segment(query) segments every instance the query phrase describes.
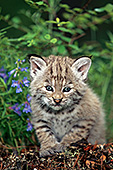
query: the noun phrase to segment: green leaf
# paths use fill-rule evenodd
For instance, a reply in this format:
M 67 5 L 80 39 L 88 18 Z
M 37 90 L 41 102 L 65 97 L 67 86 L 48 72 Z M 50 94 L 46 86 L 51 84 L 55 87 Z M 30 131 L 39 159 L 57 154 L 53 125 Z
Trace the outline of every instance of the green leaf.
M 46 38 L 44 39 L 50 40 L 51 38 L 50 34 L 46 34 L 44 37 Z
M 54 21 L 50 20 L 52 21 L 46 21 L 46 23 L 52 23 L 56 24 L 58 22 Z
M 91 18 L 91 15 L 87 13 L 85 13 L 84 16 L 86 18 Z
M 71 38 L 66 37 L 61 35 L 60 38 L 65 41 L 69 43 L 71 39 Z
M 4 18 L 6 19 L 4 20 L 9 20 L 10 16 L 8 13 Z
M 96 11 L 88 10 L 88 14 L 89 13 L 93 15 L 97 15 Z
M 40 1 L 35 3 L 38 5 L 43 5 L 45 3 L 42 1 Z
M 113 11 L 113 4 L 108 3 L 104 8 L 106 12 L 107 10 L 108 13 Z
M 105 7 L 99 8 L 97 8 L 93 9 L 97 12 L 104 12 L 105 11 L 109 13 L 113 11 L 113 4 L 108 3 Z
M 105 11 L 104 7 L 100 8 L 95 8 L 94 11 L 99 12 L 104 12 Z
M 12 22 L 14 22 L 16 24 L 20 24 L 21 22 L 20 18 L 18 17 L 14 17 L 12 18 Z
M 74 32 L 72 30 L 62 27 L 58 27 L 58 29 L 64 32 L 67 32 L 72 34 Z
M 113 33 L 109 31 L 108 30 L 108 35 L 110 39 L 110 40 L 113 44 Z
M 69 48 L 70 47 L 78 51 L 79 49 L 79 47 L 77 45 L 69 44 Z
M 4 32 L 0 32 L 0 36 L 2 36 L 0 38 L 2 38 L 4 34 L 8 33 L 5 31 Z
M 64 21 L 59 23 L 62 25 L 67 24 L 71 23 L 69 22 L 71 21 L 65 21 L 67 22 Z
M 84 10 L 80 8 L 74 8 L 73 10 L 77 12 L 82 12 Z
M 113 50 L 113 43 L 105 42 L 106 45 L 108 49 Z
M 60 45 L 59 47 L 58 45 L 58 52 L 62 54 L 63 53 L 67 50 L 66 49 L 64 45 Z
M 14 117 L 14 115 L 12 114 L 7 114 L 9 115 L 4 115 L 4 117 L 0 117 L 0 121 L 1 120 L 11 117 Z
M 71 8 L 66 4 L 60 4 L 60 7 L 67 9 Z
M 27 1 L 28 5 L 30 3 L 31 4 L 35 3 L 31 0 L 25 0 L 26 3 Z
M 83 34 L 84 32 L 82 29 L 78 28 L 76 29 L 76 33 Z
M 5 88 L 6 90 L 7 88 L 7 86 L 3 79 L 0 77 L 0 81 L 1 81 Z
M 8 90 L 10 91 L 0 93 L 1 97 L 2 96 L 8 95 L 12 93 L 12 90 Z M 10 89 L 11 89 L 11 88 L 10 87 Z
M 56 40 L 58 39 L 54 38 L 53 39 L 52 38 L 50 42 L 54 44 L 58 41 Z

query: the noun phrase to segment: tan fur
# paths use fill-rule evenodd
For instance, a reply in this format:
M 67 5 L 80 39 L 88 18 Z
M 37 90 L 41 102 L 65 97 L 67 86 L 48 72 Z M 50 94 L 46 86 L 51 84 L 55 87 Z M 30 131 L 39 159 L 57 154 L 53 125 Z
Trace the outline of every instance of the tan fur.
M 62 151 L 68 146 L 72 143 L 82 139 L 83 138 L 87 138 L 90 143 L 94 144 L 95 142 L 104 144 L 105 140 L 104 113 L 101 107 L 100 102 L 98 98 L 86 84 L 85 79 L 87 78 L 87 74 L 91 64 L 91 61 L 87 56 L 77 60 L 66 57 L 54 56 L 52 55 L 47 58 L 46 57 L 40 58 L 31 55 L 30 61 L 31 63 L 31 73 L 30 71 L 32 81 L 31 82 L 31 90 L 32 100 L 31 104 L 32 112 L 32 123 L 36 131 L 36 134 L 40 142 L 41 146 L 40 152 L 40 156 L 44 156 L 58 152 Z M 52 87 L 52 91 L 49 92 L 47 88 L 50 90 L 50 86 Z M 67 92 L 65 87 L 69 87 Z

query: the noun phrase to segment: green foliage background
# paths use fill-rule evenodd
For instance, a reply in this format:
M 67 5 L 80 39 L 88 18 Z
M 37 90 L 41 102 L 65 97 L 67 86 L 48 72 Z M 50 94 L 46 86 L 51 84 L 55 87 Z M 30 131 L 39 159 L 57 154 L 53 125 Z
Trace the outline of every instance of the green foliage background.
M 35 53 L 43 56 L 47 56 L 51 54 L 65 56 L 69 56 L 73 58 L 83 55 L 92 55 L 92 66 L 89 73 L 89 84 L 100 97 L 104 107 L 106 115 L 106 133 L 107 141 L 109 142 L 113 140 L 113 90 L 112 86 L 113 82 L 113 77 L 112 73 L 113 69 L 113 36 L 111 27 L 113 27 L 113 3 L 106 3 L 104 6 L 91 8 L 86 1 L 87 6 L 82 8 L 70 8 L 66 3 L 62 4 L 60 0 L 36 1 L 26 0 L 21 2 L 25 5 L 24 8 L 20 10 L 19 5 L 19 1 L 16 1 L 18 10 L 16 14 L 5 13 L 2 6 L 0 16 L 0 22 L 4 25 L 1 25 L 0 36 L 0 69 L 3 65 L 7 72 L 15 68 L 15 61 L 19 59 L 23 59 L 27 57 L 25 56 L 30 53 Z M 14 88 L 10 88 L 13 77 L 11 76 L 7 83 L 0 77 L 0 139 L 3 144 L 12 146 L 27 145 L 31 143 L 35 143 L 34 137 L 31 139 L 35 131 L 27 132 L 26 129 L 27 122 L 26 120 L 29 115 L 23 114 L 19 116 L 8 108 L 16 102 L 21 103 L 26 100 L 26 95 L 29 89 L 26 88 L 22 93 L 17 95 Z M 22 78 L 24 73 L 18 75 L 18 79 Z M 62 9 L 63 11 L 62 16 L 59 15 L 59 11 Z M 23 66 L 29 66 L 28 61 Z M 25 73 L 25 75 L 29 78 L 29 73 Z

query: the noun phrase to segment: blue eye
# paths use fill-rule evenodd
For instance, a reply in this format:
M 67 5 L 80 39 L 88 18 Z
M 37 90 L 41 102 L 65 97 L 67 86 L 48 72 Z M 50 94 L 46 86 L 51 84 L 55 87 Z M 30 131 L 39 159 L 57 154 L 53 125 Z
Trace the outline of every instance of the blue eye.
M 68 92 L 72 89 L 69 87 L 65 87 L 63 90 L 63 92 Z
M 48 85 L 49 86 L 45 86 L 46 90 L 48 91 L 52 91 L 53 92 L 54 91 L 52 87 Z

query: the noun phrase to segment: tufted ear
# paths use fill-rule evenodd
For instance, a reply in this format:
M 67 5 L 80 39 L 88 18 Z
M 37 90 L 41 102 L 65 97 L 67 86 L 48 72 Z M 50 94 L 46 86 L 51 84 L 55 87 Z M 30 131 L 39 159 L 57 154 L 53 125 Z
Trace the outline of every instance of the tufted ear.
M 30 74 L 33 79 L 36 75 L 39 75 L 43 73 L 46 68 L 46 63 L 44 59 L 40 56 L 36 55 L 31 55 L 33 54 L 29 55 L 28 55 L 30 63 Z
M 71 67 L 71 68 L 76 76 L 78 78 L 79 78 L 84 81 L 85 80 L 86 80 L 89 69 L 91 65 L 91 59 L 90 58 L 85 56 L 86 57 L 82 57 L 74 61 L 74 62 Z

